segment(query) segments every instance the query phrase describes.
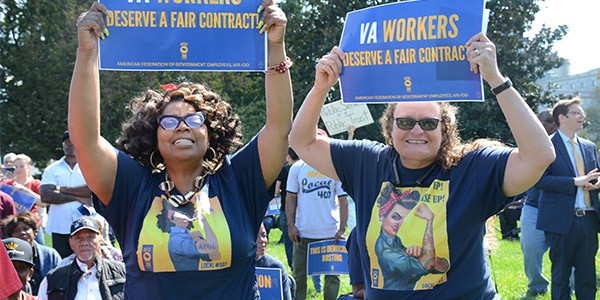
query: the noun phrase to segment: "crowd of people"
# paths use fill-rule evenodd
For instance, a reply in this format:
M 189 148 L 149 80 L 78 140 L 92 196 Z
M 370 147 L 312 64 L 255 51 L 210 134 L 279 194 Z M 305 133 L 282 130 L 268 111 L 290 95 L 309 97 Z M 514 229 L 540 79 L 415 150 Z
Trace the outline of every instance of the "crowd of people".
M 255 272 L 257 266 L 282 269 L 283 299 L 307 299 L 306 259 L 308 242 L 345 239 L 350 215 L 353 225 L 347 244 L 352 291 L 340 291 L 340 276 L 324 276 L 323 299 L 497 299 L 484 242 L 488 221 L 519 195 L 527 195 L 521 221 L 524 237 L 522 246 L 528 280 L 527 297 L 547 293 L 549 281 L 541 274 L 543 253 L 550 248 L 552 299 L 569 299 L 572 290 L 579 299 L 594 299 L 597 290 L 595 263 L 600 227 L 598 194 L 600 170 L 596 145 L 576 135 L 583 127 L 586 115 L 578 98 L 559 101 L 551 111 L 536 115 L 498 68 L 495 44 L 480 32 L 466 42 L 466 55 L 472 72 L 480 74 L 493 92 L 514 137 L 515 149 L 487 139 L 464 143 L 459 139 L 456 107 L 447 102 L 401 102 L 388 104 L 380 120 L 384 142 L 333 139 L 317 125 L 328 92 L 339 80 L 345 53 L 336 46 L 317 61 L 313 86 L 293 121 L 291 64 L 285 48 L 286 14 L 270 0 L 260 4 L 261 30 L 268 32 L 267 45 L 269 68 L 265 75 L 266 122 L 261 131 L 243 146 L 240 119 L 229 104 L 207 86 L 189 82 L 165 85 L 162 90 L 146 90 L 133 98 L 128 107 L 131 113 L 114 145 L 100 135 L 100 89 L 98 37 L 108 37 L 104 21 L 109 9 L 98 2 L 78 18 L 78 46 L 69 96 L 68 128 L 62 137 L 64 156 L 47 167 L 38 181 L 31 174 L 32 160 L 25 154 L 9 154 L 4 157 L 2 183 L 33 197 L 32 206 L 19 212 L 10 194 L 0 192 L 0 210 L 3 242 L 0 298 L 30 299 L 35 295 L 41 299 L 260 299 Z M 291 275 L 283 263 L 265 253 L 273 220 L 264 223 L 267 206 L 275 194 L 283 198 L 279 221 Z M 52 247 L 44 246 L 44 232 L 51 237 Z M 320 288 L 320 276 L 313 276 L 313 284 Z

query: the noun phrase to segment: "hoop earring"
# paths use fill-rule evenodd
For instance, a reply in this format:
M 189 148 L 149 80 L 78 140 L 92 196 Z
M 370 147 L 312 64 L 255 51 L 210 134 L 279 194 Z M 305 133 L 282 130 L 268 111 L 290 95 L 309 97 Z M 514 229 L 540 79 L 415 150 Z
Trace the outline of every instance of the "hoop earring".
M 216 158 L 216 150 L 215 152 L 214 148 L 210 147 L 207 149 L 210 150 L 212 152 L 213 156 L 213 158 Z M 206 157 L 206 154 L 205 155 Z
M 156 165 L 154 165 L 153 158 L 154 153 L 155 155 L 156 150 L 154 150 L 150 155 L 150 160 L 149 162 L 152 168 L 152 173 L 161 173 L 165 168 L 165 164 L 161 162 Z
M 223 161 L 221 159 L 221 161 L 216 164 L 216 165 L 211 161 L 203 161 L 203 166 L 208 170 L 204 176 L 203 174 L 203 178 L 207 174 L 213 175 L 222 165 Z M 216 152 L 213 147 L 209 147 L 208 150 L 212 151 L 213 155 L 213 159 L 216 158 Z

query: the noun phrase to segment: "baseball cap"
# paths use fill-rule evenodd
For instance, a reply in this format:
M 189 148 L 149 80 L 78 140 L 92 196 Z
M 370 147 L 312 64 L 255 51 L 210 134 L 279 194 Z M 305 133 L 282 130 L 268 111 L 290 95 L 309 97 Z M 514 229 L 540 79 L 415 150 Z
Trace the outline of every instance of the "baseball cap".
M 64 132 L 62 138 L 63 143 L 64 141 L 70 138 L 68 129 L 67 131 Z
M 12 262 L 13 261 L 21 261 L 29 264 L 34 267 L 33 257 L 33 253 L 32 246 L 27 242 L 18 238 L 7 238 L 2 240 L 3 243 Z
M 100 234 L 100 231 L 98 225 L 96 221 L 93 217 L 89 216 L 82 216 L 74 221 L 71 225 L 70 232 L 70 236 L 72 236 L 78 232 L 84 229 L 88 229 Z

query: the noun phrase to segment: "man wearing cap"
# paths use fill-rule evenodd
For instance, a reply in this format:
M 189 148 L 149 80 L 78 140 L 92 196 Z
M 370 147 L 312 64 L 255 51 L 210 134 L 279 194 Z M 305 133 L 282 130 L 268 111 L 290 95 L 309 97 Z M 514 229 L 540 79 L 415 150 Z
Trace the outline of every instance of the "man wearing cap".
M 52 245 L 59 253 L 64 258 L 73 253 L 69 245 L 69 227 L 73 221 L 82 215 L 81 211 L 87 211 L 82 209 L 82 205 L 89 205 L 91 208 L 91 194 L 87 186 L 78 164 L 74 148 L 70 141 L 68 131 L 63 134 L 62 141 L 62 145 L 64 156 L 47 167 L 42 174 L 42 184 L 40 188 L 41 201 L 51 205 L 48 216 L 46 230 L 52 237 Z
M 293 263 L 293 275 L 297 282 L 296 299 L 301 300 L 306 299 L 307 287 L 307 251 L 309 243 L 323 240 L 344 238 L 348 217 L 348 198 L 346 192 L 342 190 L 342 183 L 324 175 L 317 171 L 302 160 L 298 160 L 291 166 L 287 180 L 286 211 L 288 226 L 288 235 L 294 243 L 292 265 Z M 326 275 L 323 296 L 325 300 L 336 299 L 339 291 L 340 280 L 338 275 Z M 320 128 L 319 134 L 327 136 L 326 132 Z
M 30 293 L 30 289 L 29 281 L 33 275 L 34 271 L 33 250 L 30 244 L 23 240 L 16 238 L 8 238 L 3 240 L 2 240 L 12 263 L 22 284 L 23 288 L 8 297 L 7 299 L 37 299 L 37 297 L 32 296 Z M 1 271 L 6 273 L 6 270 Z
M 101 240 L 100 229 L 92 216 L 82 216 L 73 222 L 71 226 L 69 243 L 77 258 L 71 264 L 53 269 L 41 283 L 38 295 L 41 299 L 82 299 L 86 298 L 101 299 L 120 299 L 124 298 L 125 267 L 123 263 L 105 259 L 100 254 L 100 244 Z

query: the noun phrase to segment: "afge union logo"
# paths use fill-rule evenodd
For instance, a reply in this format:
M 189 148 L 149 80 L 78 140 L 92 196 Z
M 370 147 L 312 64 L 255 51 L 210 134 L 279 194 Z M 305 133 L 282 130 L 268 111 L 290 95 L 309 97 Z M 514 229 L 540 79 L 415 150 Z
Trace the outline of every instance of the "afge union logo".
M 411 92 L 411 84 L 412 86 L 411 77 L 409 76 L 405 76 L 404 79 L 404 84 L 406 88 L 407 93 L 408 92 Z
M 142 258 L 144 266 L 145 271 L 149 271 L 152 272 L 153 270 L 153 245 L 143 245 L 142 248 Z
M 372 272 L 372 285 L 374 286 L 378 286 L 379 284 L 379 269 L 373 269 Z
M 189 49 L 188 48 L 188 43 L 186 42 L 181 42 L 180 45 L 180 49 L 179 49 L 181 54 L 181 58 L 183 59 L 187 59 L 187 54 Z

